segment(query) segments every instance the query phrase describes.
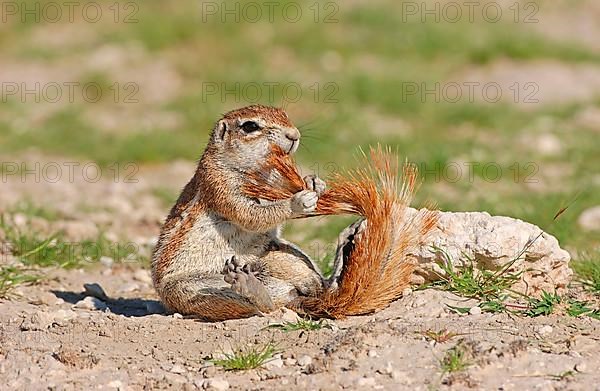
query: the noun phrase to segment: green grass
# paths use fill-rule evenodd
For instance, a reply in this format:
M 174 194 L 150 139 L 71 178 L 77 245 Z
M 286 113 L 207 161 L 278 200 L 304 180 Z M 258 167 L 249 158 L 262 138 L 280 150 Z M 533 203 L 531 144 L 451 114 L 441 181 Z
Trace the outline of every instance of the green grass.
M 588 316 L 596 320 L 600 320 L 600 309 L 594 309 L 588 306 L 588 303 L 586 302 L 571 300 L 567 309 L 567 314 L 574 317 L 578 317 L 583 315 Z
M 466 369 L 473 364 L 468 360 L 468 354 L 466 348 L 459 342 L 458 344 L 446 351 L 443 357 L 439 362 L 440 366 L 442 370 L 443 374 L 459 372 L 466 370 Z
M 279 352 L 278 348 L 272 343 L 268 343 L 261 346 L 252 346 L 238 349 L 233 353 L 221 353 L 224 358 L 211 360 L 214 364 L 223 368 L 228 371 L 237 371 L 255 369 L 260 367 L 273 358 L 273 355 Z
M 421 286 L 420 289 L 435 288 L 445 290 L 466 298 L 475 299 L 479 301 L 478 305 L 483 312 L 496 313 L 508 313 L 532 317 L 551 315 L 562 301 L 558 294 L 542 291 L 540 298 L 530 297 L 511 289 L 512 285 L 520 279 L 520 273 L 512 273 L 508 271 L 513 263 L 522 256 L 533 240 L 512 260 L 498 270 L 479 270 L 475 268 L 473 260 L 469 259 L 460 267 L 455 267 L 447 253 L 440 249 L 435 249 L 443 254 L 445 261 L 439 264 L 445 273 L 440 276 L 438 281 Z M 447 306 L 455 312 L 464 314 L 469 312 L 470 307 Z
M 297 331 L 299 330 L 310 331 L 319 330 L 325 328 L 331 329 L 331 325 L 323 319 L 317 321 L 310 319 L 299 319 L 295 322 L 286 322 L 279 324 L 272 324 L 267 327 L 279 329 L 285 332 Z
M 452 292 L 460 296 L 481 300 L 479 305 L 484 311 L 491 312 L 499 312 L 505 310 L 504 301 L 508 298 L 507 290 L 520 278 L 519 274 L 511 273 L 507 271 L 512 261 L 498 271 L 486 270 L 479 270 L 475 268 L 473 260 L 469 259 L 459 268 L 455 268 L 448 254 L 440 249 L 436 249 L 443 254 L 445 261 L 440 263 L 440 267 L 444 270 L 445 274 L 439 276 L 439 281 L 427 285 L 421 288 L 434 287 Z M 464 312 L 465 308 L 455 307 L 454 309 L 460 312 Z
M 26 268 L 14 266 L 0 266 L 0 299 L 9 298 L 12 290 L 17 286 L 23 284 L 29 284 L 37 282 L 42 277 Z
M 57 232 L 45 235 L 34 231 L 31 227 L 19 228 L 9 223 L 6 215 L 0 215 L 0 229 L 4 234 L 4 239 L 14 257 L 27 266 L 72 268 L 86 266 L 98 261 L 103 256 L 108 256 L 119 262 L 136 255 L 136 247 L 123 243 L 111 243 L 102 234 L 94 239 L 87 239 L 79 241 L 68 241 L 61 232 Z
M 582 259 L 571 263 L 571 265 L 576 274 L 576 279 L 588 290 L 597 294 L 600 294 L 600 251 L 596 251 L 593 255 L 584 255 Z
M 532 317 L 543 316 L 551 315 L 554 311 L 556 306 L 561 303 L 561 298 L 556 294 L 549 293 L 544 290 L 540 298 L 529 298 L 529 308 L 525 311 L 525 315 Z

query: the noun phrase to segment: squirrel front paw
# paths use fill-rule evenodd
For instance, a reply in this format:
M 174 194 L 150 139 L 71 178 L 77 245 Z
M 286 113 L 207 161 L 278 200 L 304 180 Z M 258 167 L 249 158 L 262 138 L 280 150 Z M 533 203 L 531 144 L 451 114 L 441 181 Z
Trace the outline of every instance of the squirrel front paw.
M 303 190 L 295 194 L 294 194 L 291 200 L 291 209 L 294 214 L 303 214 L 313 212 L 316 208 L 318 197 L 317 192 L 310 190 Z
M 308 190 L 310 190 L 316 192 L 319 196 L 325 191 L 326 187 L 326 182 L 321 179 L 315 175 L 308 175 L 303 178 Z

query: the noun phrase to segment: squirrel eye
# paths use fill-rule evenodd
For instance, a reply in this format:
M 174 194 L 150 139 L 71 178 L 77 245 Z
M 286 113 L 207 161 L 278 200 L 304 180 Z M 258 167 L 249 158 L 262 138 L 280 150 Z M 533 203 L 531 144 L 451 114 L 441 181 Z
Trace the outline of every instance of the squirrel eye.
M 247 121 L 243 123 L 241 127 L 244 132 L 249 133 L 254 132 L 260 130 L 260 126 L 255 122 L 251 121 Z

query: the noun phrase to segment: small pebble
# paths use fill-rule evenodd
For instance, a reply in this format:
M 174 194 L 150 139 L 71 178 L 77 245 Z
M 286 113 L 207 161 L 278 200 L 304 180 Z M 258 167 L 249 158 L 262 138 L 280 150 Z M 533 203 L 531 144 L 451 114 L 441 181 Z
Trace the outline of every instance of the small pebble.
M 272 370 L 283 367 L 284 363 L 282 359 L 278 357 L 271 360 L 266 363 L 265 366 L 268 370 Z
M 482 313 L 482 309 L 480 307 L 476 306 L 472 307 L 471 307 L 469 311 L 469 314 L 474 315 L 480 315 Z
M 74 305 L 74 308 L 83 309 L 93 310 L 97 310 L 102 311 L 107 309 L 108 308 L 107 304 L 95 297 L 89 296 L 81 300 Z
M 225 380 L 221 378 L 213 378 L 209 379 L 205 379 L 202 383 L 203 388 L 207 390 L 223 391 L 229 389 L 229 383 Z
M 179 313 L 175 313 L 172 315 L 174 319 L 183 319 L 183 315 Z
M 293 311 L 286 308 L 282 308 L 282 312 L 281 319 L 284 321 L 288 322 L 293 323 L 298 321 L 299 317 L 296 312 Z
M 370 357 L 377 357 L 378 355 L 376 351 L 374 350 L 369 350 L 367 354 Z
M 287 358 L 284 360 L 284 364 L 287 366 L 295 366 L 297 364 L 297 360 L 293 358 Z
M 586 363 L 582 362 L 577 364 L 576 364 L 574 368 L 575 370 L 576 371 L 581 373 L 586 372 L 587 368 L 587 367 Z
M 298 366 L 299 365 L 303 367 L 312 364 L 312 360 L 313 361 L 311 357 L 307 355 L 304 355 L 297 359 Z
M 549 325 L 544 325 L 539 329 L 538 333 L 543 336 L 543 335 L 547 335 L 552 333 L 553 332 L 553 328 Z

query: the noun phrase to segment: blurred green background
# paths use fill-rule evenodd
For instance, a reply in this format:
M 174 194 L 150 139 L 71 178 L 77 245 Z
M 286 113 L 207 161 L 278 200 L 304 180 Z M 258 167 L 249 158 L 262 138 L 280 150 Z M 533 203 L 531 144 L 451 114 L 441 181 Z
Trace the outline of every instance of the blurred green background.
M 461 18 L 443 2 L 361 1 L 318 1 L 283 2 L 275 7 L 261 3 L 170 1 L 98 2 L 103 14 L 98 20 L 87 2 L 77 3 L 72 21 L 65 14 L 54 24 L 55 11 L 48 7 L 40 19 L 4 8 L 0 25 L 0 79 L 4 86 L 0 114 L 0 152 L 14 157 L 33 151 L 74 160 L 93 160 L 106 167 L 117 162 L 134 162 L 143 167 L 159 167 L 180 159 L 194 161 L 200 156 L 214 121 L 225 111 L 253 103 L 285 105 L 304 136 L 297 160 L 305 169 L 326 177 L 328 172 L 355 165 L 357 148 L 379 143 L 397 148 L 400 156 L 420 165 L 424 181 L 416 205 L 430 199 L 444 210 L 481 210 L 528 220 L 555 235 L 573 254 L 598 253 L 599 232 L 581 223 L 581 213 L 600 204 L 600 47 L 599 6 L 592 1 L 522 2 L 495 2 L 494 9 L 485 9 L 486 1 L 474 9 L 472 21 L 465 7 Z M 289 237 L 309 246 L 316 240 L 331 241 L 347 220 L 330 218 L 310 224 L 295 222 L 286 228 Z M 180 188 L 156 188 L 155 195 L 164 201 L 164 215 Z M 40 102 L 21 90 L 37 83 L 45 91 Z M 58 84 L 64 96 L 53 104 L 53 82 Z M 92 91 L 82 92 L 82 85 L 100 86 L 101 98 Z M 78 82 L 71 100 L 66 98 L 69 82 Z M 51 1 L 16 3 L 44 7 Z M 554 214 L 569 204 L 568 210 L 555 222 Z M 496 102 L 494 89 L 500 86 L 501 98 Z M 471 96 L 465 83 L 476 83 Z M 497 6 L 503 11 L 501 17 L 493 16 Z M 457 86 L 461 88 L 462 98 L 455 99 Z

